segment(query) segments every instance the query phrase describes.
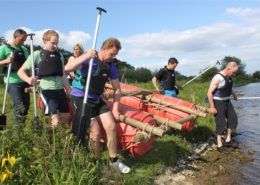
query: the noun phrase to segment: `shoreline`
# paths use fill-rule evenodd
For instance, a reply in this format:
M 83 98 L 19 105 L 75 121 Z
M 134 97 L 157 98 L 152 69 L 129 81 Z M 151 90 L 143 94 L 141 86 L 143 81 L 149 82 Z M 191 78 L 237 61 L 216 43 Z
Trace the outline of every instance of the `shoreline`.
M 210 137 L 208 141 L 203 143 L 198 144 L 194 144 L 192 154 L 186 157 L 186 159 L 182 159 L 178 161 L 175 167 L 165 166 L 163 173 L 157 176 L 154 181 L 153 185 L 210 185 L 214 184 L 227 185 L 233 185 L 238 184 L 240 177 L 242 179 L 241 166 L 248 163 L 253 160 L 253 153 L 254 153 L 252 149 L 246 149 L 246 145 L 240 144 L 238 149 L 228 148 L 229 154 L 222 154 L 216 151 L 216 146 L 214 143 L 214 138 Z

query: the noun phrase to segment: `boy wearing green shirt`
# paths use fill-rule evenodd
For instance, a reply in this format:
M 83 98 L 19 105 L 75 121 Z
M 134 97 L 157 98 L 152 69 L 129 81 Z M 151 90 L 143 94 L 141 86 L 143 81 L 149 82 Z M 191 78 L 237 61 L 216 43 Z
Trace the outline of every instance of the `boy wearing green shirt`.
M 25 89 L 29 86 L 18 77 L 17 72 L 21 66 L 22 66 L 29 54 L 28 51 L 23 45 L 27 37 L 27 33 L 23 30 L 22 29 L 18 29 L 14 32 L 12 41 L 8 44 L 3 44 L 5 45 L 0 46 L 0 66 L 3 66 L 4 80 L 5 83 L 7 83 L 7 76 L 8 66 L 11 62 L 11 72 L 9 77 L 8 86 L 8 92 L 11 97 L 13 105 L 14 114 L 15 120 L 15 125 L 26 122 L 25 121 L 26 116 L 28 113 L 28 111 L 30 103 L 30 97 L 28 93 L 25 93 Z
M 45 114 L 51 114 L 51 119 L 52 127 L 56 127 L 60 123 L 65 123 L 68 118 L 68 102 L 66 94 L 63 87 L 65 87 L 68 93 L 70 90 L 70 86 L 68 81 L 64 72 L 64 59 L 62 54 L 57 51 L 58 47 L 59 36 L 57 32 L 53 30 L 49 30 L 44 33 L 43 38 L 44 45 L 43 49 L 34 52 L 34 64 L 38 70 L 37 78 L 28 75 L 28 73 L 31 69 L 33 61 L 32 60 L 32 56 L 31 54 L 18 72 L 19 77 L 30 85 L 36 85 L 40 83 L 41 97 L 46 104 Z

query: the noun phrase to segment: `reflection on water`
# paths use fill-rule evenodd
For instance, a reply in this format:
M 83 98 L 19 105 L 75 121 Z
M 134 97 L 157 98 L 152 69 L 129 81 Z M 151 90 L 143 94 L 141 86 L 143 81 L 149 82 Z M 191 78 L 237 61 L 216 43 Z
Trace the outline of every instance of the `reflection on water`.
M 243 176 L 241 180 L 239 180 L 238 184 L 255 185 L 260 185 L 260 99 L 250 99 L 246 100 L 232 101 L 238 115 L 239 122 L 237 132 L 240 133 L 237 137 L 239 142 L 243 143 L 248 147 L 253 149 L 254 151 L 253 161 L 241 167 L 242 172 Z M 242 87 L 234 88 L 235 91 L 241 92 L 245 94 L 245 96 L 252 97 L 260 97 L 260 83 L 253 83 Z

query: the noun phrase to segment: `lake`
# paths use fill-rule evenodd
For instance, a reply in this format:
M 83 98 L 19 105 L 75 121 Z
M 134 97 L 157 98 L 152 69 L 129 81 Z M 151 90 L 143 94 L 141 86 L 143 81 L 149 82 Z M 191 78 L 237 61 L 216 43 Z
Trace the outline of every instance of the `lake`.
M 238 115 L 238 126 L 237 131 L 238 135 L 236 138 L 239 142 L 245 144 L 246 147 L 252 149 L 254 152 L 253 157 L 253 161 L 241 166 L 241 178 L 239 178 L 238 184 L 255 185 L 260 185 L 260 99 L 242 99 L 237 101 L 232 101 L 233 104 Z M 235 92 L 240 92 L 245 94 L 245 97 L 260 97 L 260 83 L 252 83 L 245 86 L 233 88 Z

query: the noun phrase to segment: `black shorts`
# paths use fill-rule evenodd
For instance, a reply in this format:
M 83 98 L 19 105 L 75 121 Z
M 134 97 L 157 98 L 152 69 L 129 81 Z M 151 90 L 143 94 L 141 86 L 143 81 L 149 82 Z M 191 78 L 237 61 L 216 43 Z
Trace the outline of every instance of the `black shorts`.
M 41 96 L 42 100 L 45 105 L 45 114 L 52 114 L 63 113 L 67 113 L 69 112 L 68 105 L 68 99 L 64 90 L 65 89 L 59 89 L 55 90 L 41 90 Z
M 85 140 L 87 131 L 89 127 L 91 120 L 91 118 L 94 118 L 102 114 L 110 111 L 106 104 L 103 100 L 101 100 L 98 102 L 96 102 L 88 101 L 85 108 L 85 112 L 81 120 L 81 116 L 83 101 L 83 97 L 79 97 L 71 96 L 72 106 L 73 113 L 72 126 L 72 133 L 76 136 L 78 141 L 80 141 L 84 144 L 86 142 Z
M 94 118 L 102 114 L 110 111 L 110 110 L 107 106 L 105 102 L 104 102 L 101 98 L 99 102 L 97 102 L 89 100 L 88 101 L 86 105 L 86 111 L 89 111 L 85 113 L 88 114 L 90 113 L 90 118 Z M 78 97 L 72 96 L 71 99 L 72 101 L 73 113 L 77 113 L 76 112 L 81 114 L 81 112 L 83 101 L 83 97 Z M 78 113 L 77 116 L 79 116 Z
M 219 135 L 223 134 L 223 133 L 227 128 L 231 129 L 235 129 L 237 127 L 238 121 L 237 115 L 232 104 L 230 100 L 214 100 L 214 104 L 217 111 L 217 114 L 215 115 L 216 129 L 216 134 Z

